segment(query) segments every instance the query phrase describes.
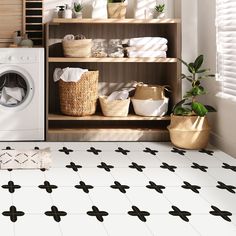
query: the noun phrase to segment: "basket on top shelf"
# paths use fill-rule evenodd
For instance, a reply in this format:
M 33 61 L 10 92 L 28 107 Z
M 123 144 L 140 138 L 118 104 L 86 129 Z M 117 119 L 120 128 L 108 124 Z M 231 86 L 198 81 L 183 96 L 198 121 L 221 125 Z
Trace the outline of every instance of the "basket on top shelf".
M 75 116 L 86 116 L 94 114 L 96 110 L 97 101 L 98 97 L 98 83 L 99 71 L 88 71 L 83 74 L 81 78 L 78 82 L 65 82 L 62 80 L 59 81 L 59 90 L 60 104 L 61 112 L 66 115 Z

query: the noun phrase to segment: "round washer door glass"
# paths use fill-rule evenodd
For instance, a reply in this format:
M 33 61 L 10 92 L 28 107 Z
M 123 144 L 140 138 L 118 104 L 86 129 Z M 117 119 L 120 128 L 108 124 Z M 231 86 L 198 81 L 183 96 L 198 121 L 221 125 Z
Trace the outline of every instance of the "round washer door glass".
M 12 70 L 7 70 L 9 71 L 0 72 L 0 106 L 7 109 L 7 108 L 18 109 L 22 109 L 26 107 L 32 98 L 33 88 L 32 81 L 31 83 L 31 78 L 26 78 L 26 76 L 22 73 L 18 71 Z

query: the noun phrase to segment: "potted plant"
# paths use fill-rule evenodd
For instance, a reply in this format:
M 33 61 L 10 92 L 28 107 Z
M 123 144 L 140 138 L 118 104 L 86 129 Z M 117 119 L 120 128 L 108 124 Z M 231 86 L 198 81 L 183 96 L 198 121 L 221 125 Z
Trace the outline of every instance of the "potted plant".
M 171 123 L 168 127 L 170 134 L 171 142 L 176 146 L 180 148 L 189 149 L 202 149 L 206 147 L 208 143 L 209 139 L 210 129 L 208 122 L 208 120 L 206 116 L 208 112 L 214 112 L 216 111 L 213 107 L 208 105 L 204 105 L 200 102 L 198 100 L 199 97 L 206 94 L 205 88 L 202 85 L 202 81 L 215 76 L 210 74 L 209 73 L 209 69 L 201 69 L 204 60 L 204 56 L 200 54 L 195 61 L 189 64 L 184 61 L 179 59 L 187 68 L 191 75 L 182 74 L 181 79 L 185 79 L 191 83 L 191 89 L 187 91 L 184 97 L 180 102 L 175 105 L 173 109 L 173 113 L 171 116 Z
M 160 5 L 156 5 L 154 9 L 155 9 L 156 15 L 157 18 L 160 19 L 164 18 L 165 16 L 164 9 L 165 11 L 165 4 L 158 4 Z
M 76 3 L 75 1 L 74 6 L 74 14 L 75 18 L 81 19 L 82 17 L 82 11 L 83 7 L 81 3 Z
M 127 4 L 125 0 L 108 0 L 108 17 L 111 18 L 121 19 L 125 19 L 126 12 L 127 6 Z

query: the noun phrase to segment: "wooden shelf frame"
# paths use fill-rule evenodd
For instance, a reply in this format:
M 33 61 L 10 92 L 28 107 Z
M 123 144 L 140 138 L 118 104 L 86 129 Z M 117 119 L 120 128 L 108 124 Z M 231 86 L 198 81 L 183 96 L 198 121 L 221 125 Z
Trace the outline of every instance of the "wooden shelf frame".
M 170 116 L 160 117 L 142 117 L 131 114 L 126 117 L 105 117 L 100 114 L 96 114 L 88 117 L 73 117 L 60 114 L 58 87 L 53 81 L 52 77 L 55 68 L 72 67 L 81 67 L 100 71 L 99 87 L 99 94 L 107 94 L 120 86 L 126 86 L 128 81 L 141 81 L 154 84 L 171 85 L 172 91 L 170 102 L 170 110 L 173 104 L 180 100 L 182 96 L 180 74 L 181 76 L 181 65 L 177 58 L 181 58 L 181 21 L 178 19 L 158 19 L 148 20 L 126 19 L 122 20 L 110 19 L 103 20 L 85 19 L 59 19 L 57 18 L 46 25 L 46 41 L 47 45 L 46 49 L 47 61 L 47 112 L 47 141 L 169 141 L 169 134 L 166 128 L 170 121 Z M 62 51 L 61 40 L 65 35 L 70 33 L 73 34 L 80 33 L 84 34 L 87 38 L 125 38 L 151 36 L 156 37 L 166 37 L 169 42 L 168 44 L 169 50 L 167 54 L 169 58 L 65 58 Z M 86 128 L 81 128 L 87 124 Z

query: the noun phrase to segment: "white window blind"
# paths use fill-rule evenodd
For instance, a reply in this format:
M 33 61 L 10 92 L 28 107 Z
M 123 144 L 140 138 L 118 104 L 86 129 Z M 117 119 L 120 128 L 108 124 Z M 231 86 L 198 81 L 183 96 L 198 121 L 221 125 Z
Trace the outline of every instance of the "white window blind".
M 217 56 L 218 78 L 221 82 L 222 86 L 221 96 L 232 98 L 234 101 L 236 98 L 236 0 L 216 0 L 216 15 L 217 37 Z

